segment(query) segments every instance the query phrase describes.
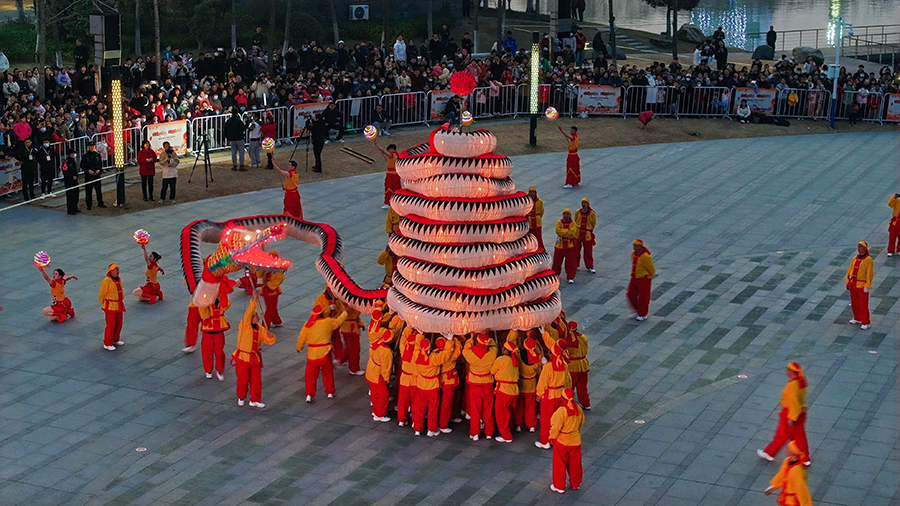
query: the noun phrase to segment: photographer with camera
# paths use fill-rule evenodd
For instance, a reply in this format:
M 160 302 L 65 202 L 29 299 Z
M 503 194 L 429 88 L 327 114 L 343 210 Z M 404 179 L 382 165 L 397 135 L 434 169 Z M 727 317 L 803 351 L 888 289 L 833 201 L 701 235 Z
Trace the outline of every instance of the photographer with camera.
M 309 114 L 306 118 L 306 127 L 309 131 L 313 145 L 315 163 L 313 167 L 313 172 L 322 173 L 322 166 L 321 153 L 326 142 L 326 138 L 329 130 L 329 126 L 321 113 L 314 116 Z
M 248 126 L 241 118 L 238 109 L 232 109 L 232 116 L 226 122 L 224 128 L 224 134 L 231 147 L 232 171 L 246 171 L 244 164 L 245 134 Z M 238 155 L 239 153 L 240 165 L 238 168 Z
M 249 144 L 249 154 L 251 163 L 251 167 L 261 167 L 260 155 L 262 136 L 261 124 L 256 113 L 251 116 L 248 128 Z
M 179 158 L 168 141 L 163 143 L 163 150 L 159 158 L 159 162 L 162 167 L 162 188 L 161 188 L 159 204 L 163 204 L 166 196 L 167 187 L 169 191 L 170 204 L 175 204 L 175 196 L 177 177 L 177 168 L 180 162 Z

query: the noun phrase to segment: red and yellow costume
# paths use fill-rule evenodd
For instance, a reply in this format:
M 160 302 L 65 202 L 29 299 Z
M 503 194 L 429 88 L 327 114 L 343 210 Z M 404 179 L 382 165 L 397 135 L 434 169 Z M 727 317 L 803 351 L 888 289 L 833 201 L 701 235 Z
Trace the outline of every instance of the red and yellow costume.
M 66 280 L 62 277 L 57 280 L 50 280 L 49 283 L 51 290 L 51 295 L 52 299 L 50 309 L 52 313 L 51 318 L 60 323 L 64 322 L 67 318 L 76 316 L 70 300 L 65 295 L 65 288 Z
M 529 232 L 535 236 L 541 249 L 544 248 L 542 237 L 542 219 L 544 212 L 544 205 L 542 200 L 535 195 L 533 205 L 527 216 L 529 223 Z M 536 191 L 536 187 L 531 186 L 528 191 Z
M 442 365 L 452 358 L 454 351 L 453 345 L 443 347 L 435 352 L 430 352 L 431 342 L 424 338 L 419 341 L 414 360 L 416 371 L 416 392 L 412 410 L 413 429 L 417 432 L 423 431 L 426 417 L 428 421 L 428 432 L 433 434 L 438 432 L 439 424 L 439 411 L 441 387 L 440 382 Z
M 566 487 L 566 476 L 568 472 L 570 486 L 574 489 L 578 489 L 581 485 L 583 476 L 580 431 L 585 421 L 584 412 L 574 401 L 574 391 L 567 387 L 562 393 L 562 403 L 552 415 L 550 422 L 550 439 L 553 443 L 552 481 L 555 488 L 560 491 L 564 491 Z
M 287 178 L 285 177 L 282 184 L 284 192 L 283 209 L 283 213 L 291 216 L 297 219 L 303 220 L 303 213 L 300 194 L 298 190 L 299 182 L 299 176 L 295 169 L 289 169 Z
M 145 272 L 146 282 L 140 289 L 140 297 L 142 300 L 146 299 L 147 304 L 154 304 L 157 298 L 163 301 L 163 292 L 161 291 L 161 287 L 157 279 L 159 268 L 157 262 L 151 262 L 148 266 Z
M 417 370 L 414 361 L 417 344 L 424 336 L 417 333 L 414 329 L 407 327 L 402 332 L 400 344 L 402 345 L 400 356 L 401 360 L 397 396 L 398 423 L 405 424 L 409 423 L 410 419 L 409 415 L 416 395 L 416 388 L 417 382 L 416 378 Z
M 263 275 L 263 271 L 258 271 L 249 270 L 245 271 L 245 275 L 238 279 L 237 285 L 245 291 L 247 295 L 252 295 L 254 289 L 263 287 L 260 279 Z
M 597 219 L 595 211 L 589 207 L 587 212 L 582 208 L 574 213 L 573 220 L 578 228 L 577 242 L 575 246 L 576 268 L 580 263 L 582 252 L 583 250 L 584 263 L 586 269 L 594 269 L 594 261 L 592 253 L 593 247 L 596 243 L 595 238 L 594 231 Z M 590 203 L 588 199 L 584 198 L 582 202 Z
M 390 199 L 394 192 L 401 189 L 401 180 L 396 171 L 396 163 L 399 157 L 395 151 L 386 159 L 386 171 L 384 183 L 384 205 L 390 205 Z
M 779 414 L 779 423 L 772 441 L 763 450 L 768 456 L 774 457 L 781 448 L 789 441 L 795 442 L 800 450 L 805 456 L 804 462 L 808 462 L 809 450 L 805 431 L 806 411 L 806 389 L 808 385 L 800 364 L 791 361 L 786 368 L 795 373 L 795 377 L 789 381 L 784 388 L 780 404 L 782 408 Z
M 377 259 L 377 263 L 384 266 L 385 271 L 385 275 L 383 279 L 383 287 L 388 287 L 392 286 L 392 276 L 396 268 L 397 257 L 389 248 L 380 253 Z
M 523 350 L 519 363 L 519 394 L 516 405 L 515 416 L 515 424 L 517 428 L 526 427 L 532 432 L 537 428 L 536 393 L 537 379 L 542 367 L 541 354 L 536 341 L 530 336 L 523 341 Z
M 519 363 L 518 350 L 514 342 L 508 341 L 503 345 L 504 350 L 508 351 L 509 355 L 500 355 L 494 361 L 491 368 L 491 373 L 495 381 L 495 397 L 494 401 L 495 419 L 498 427 L 499 437 L 507 441 L 512 441 L 512 424 L 514 411 L 519 392 Z
M 578 154 L 579 140 L 577 134 L 572 134 L 572 140 L 568 141 L 568 153 L 566 163 L 566 176 L 565 185 L 578 186 L 581 180 L 580 159 Z
M 587 358 L 588 348 L 588 343 L 586 337 L 581 333 L 577 332 L 577 323 L 573 321 L 568 322 L 569 332 L 569 339 L 567 349 L 569 370 L 572 380 L 573 388 L 576 392 L 579 404 L 586 409 L 590 409 L 591 404 L 587 388 L 588 377 L 588 373 L 590 369 L 590 364 Z
M 354 374 L 360 372 L 360 337 L 361 329 L 364 325 L 359 311 L 352 308 L 347 309 L 348 316 L 340 328 L 341 335 L 346 346 L 346 357 L 349 371 Z
M 230 302 L 227 297 L 220 297 L 211 305 L 204 308 L 198 308 L 202 319 L 201 328 L 202 335 L 201 342 L 201 351 L 204 370 L 206 374 L 212 374 L 214 366 L 220 376 L 224 371 L 225 360 L 224 347 L 224 332 L 230 329 L 230 324 L 224 314 L 230 306 Z
M 393 335 L 389 329 L 379 329 L 378 332 L 369 332 L 370 340 L 374 335 L 379 336 L 371 342 L 365 376 L 369 385 L 370 397 L 372 404 L 372 413 L 374 417 L 383 418 L 387 416 L 389 397 L 388 382 L 389 384 L 393 362 L 393 351 L 390 345 Z
M 632 252 L 631 257 L 632 263 L 631 276 L 627 291 L 627 298 L 639 317 L 647 317 L 649 310 L 649 304 L 651 293 L 651 282 L 652 278 L 655 274 L 655 268 L 649 250 L 643 247 L 643 243 L 640 239 L 636 239 L 633 244 L 642 246 L 642 251 L 639 253 Z
M 558 237 L 554 249 L 552 268 L 558 276 L 561 273 L 563 261 L 565 261 L 566 278 L 572 281 L 575 277 L 578 263 L 578 251 L 576 245 L 579 230 L 577 225 L 571 218 L 567 221 L 563 219 L 557 221 L 555 229 Z M 571 213 L 570 209 L 566 209 L 562 212 L 567 212 Z
M 314 304 L 323 308 L 322 315 L 324 318 L 332 317 L 339 314 L 345 310 L 343 303 L 329 292 L 324 292 L 315 299 Z M 340 328 L 334 330 L 332 337 L 332 348 L 333 358 L 340 363 L 346 363 L 347 359 L 344 345 L 342 339 Z
M 393 233 L 399 233 L 399 229 L 400 217 L 398 213 L 391 208 L 389 208 L 387 212 L 385 226 L 385 232 L 389 235 Z
M 453 352 L 449 359 L 441 365 L 441 396 L 438 419 L 440 429 L 444 432 L 449 432 L 449 424 L 452 414 L 459 413 L 459 406 L 458 402 L 462 396 L 456 394 L 460 384 L 457 368 L 457 362 L 462 350 L 462 344 L 456 339 L 446 339 L 440 336 L 436 341 L 436 346 L 441 349 L 448 349 L 452 347 Z
M 786 458 L 783 462 L 778 472 L 771 480 L 769 490 L 781 490 L 776 503 L 783 506 L 812 506 L 813 504 L 807 482 L 807 472 L 803 465 L 803 460 L 805 456 L 799 448 L 794 447 L 793 450 L 800 455 Z
M 497 355 L 497 348 L 493 341 L 485 334 L 479 334 L 476 339 L 471 339 L 465 343 L 462 354 L 469 367 L 467 379 L 467 403 L 466 410 L 470 417 L 470 437 L 475 438 L 480 434 L 480 424 L 484 422 L 485 435 L 489 438 L 493 437 L 494 431 L 493 408 L 493 377 L 490 372 Z
M 110 264 L 106 275 L 101 282 L 98 297 L 105 315 L 106 325 L 104 336 L 104 346 L 112 346 L 121 341 L 121 333 L 123 322 L 123 314 L 126 310 L 124 304 L 123 289 L 120 278 L 112 276 L 111 271 L 118 267 L 116 264 Z
M 252 319 L 258 308 L 257 300 L 251 300 L 239 325 L 236 348 L 232 355 L 232 364 L 234 365 L 237 378 L 236 391 L 238 399 L 246 399 L 249 387 L 250 402 L 257 403 L 261 401 L 261 370 L 263 365 L 260 347 L 261 341 L 269 345 L 275 344 L 275 335 L 268 331 L 266 326 L 261 324 L 252 325 Z
M 333 367 L 331 360 L 332 344 L 332 335 L 343 323 L 347 318 L 347 312 L 343 311 L 336 317 L 325 316 L 325 309 L 317 304 L 313 309 L 312 314 L 299 333 L 296 348 L 299 353 L 307 346 L 307 362 L 305 372 L 305 388 L 307 396 L 314 398 L 316 394 L 316 385 L 318 377 L 321 370 L 324 388 L 327 394 L 334 395 L 336 391 L 334 386 Z
M 858 243 L 866 248 L 866 252 L 854 257 L 848 269 L 846 279 L 846 286 L 850 293 L 851 303 L 853 315 L 853 319 L 864 325 L 870 325 L 870 316 L 868 306 L 868 290 L 872 288 L 872 282 L 874 275 L 874 266 L 873 261 L 868 252 L 868 247 L 866 242 Z
M 540 400 L 540 444 L 545 445 L 549 444 L 550 434 L 551 418 L 563 401 L 562 396 L 563 390 L 572 386 L 572 381 L 561 345 L 557 344 L 552 347 L 552 359 L 547 363 L 543 365 L 536 389 L 536 393 Z
M 892 208 L 892 216 L 890 221 L 888 230 L 889 234 L 889 239 L 887 251 L 891 255 L 900 253 L 900 198 L 895 194 L 888 200 L 888 206 Z
M 191 302 L 189 304 L 189 308 L 186 325 L 184 342 L 186 348 L 191 348 L 195 346 L 197 342 L 198 333 L 202 322 L 202 318 L 198 307 Z
M 281 285 L 284 280 L 284 274 L 281 272 L 265 272 L 262 276 L 263 285 L 261 291 L 261 295 L 265 303 L 265 326 L 270 329 L 273 325 L 280 326 L 282 321 L 278 312 L 278 301 L 279 297 L 282 292 Z M 273 256 L 277 256 L 277 252 L 273 251 L 269 253 Z

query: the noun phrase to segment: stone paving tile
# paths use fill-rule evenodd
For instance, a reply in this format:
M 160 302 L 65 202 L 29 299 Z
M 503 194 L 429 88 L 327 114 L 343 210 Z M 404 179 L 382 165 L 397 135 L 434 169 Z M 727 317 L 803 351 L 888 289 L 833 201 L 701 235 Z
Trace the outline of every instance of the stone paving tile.
M 66 287 L 79 316 L 58 326 L 36 314 L 47 302 L 47 290 L 30 268 L 12 269 L 0 279 L 5 334 L 0 421 L 0 504 L 649 504 L 775 504 L 761 492 L 778 467 L 758 461 L 753 452 L 773 435 L 785 361 L 803 362 L 810 379 L 808 432 L 814 461 L 809 478 L 815 504 L 898 504 L 899 412 L 896 337 L 900 322 L 898 260 L 885 258 L 886 199 L 900 184 L 895 162 L 900 154 L 900 134 L 884 132 L 804 137 L 802 162 L 791 137 L 587 150 L 583 153 L 584 187 L 571 191 L 558 188 L 563 167 L 558 153 L 515 158 L 514 178 L 519 188 L 537 184 L 546 207 L 547 238 L 560 211 L 587 195 L 598 214 L 595 276 L 580 270 L 575 285 L 561 287 L 565 310 L 590 337 L 592 410 L 583 429 L 585 477 L 581 490 L 560 496 L 548 490 L 550 454 L 534 448 L 530 433 L 501 448 L 489 441 L 469 442 L 462 427 L 435 440 L 415 437 L 391 424 L 371 425 L 364 381 L 337 370 L 338 399 L 302 403 L 303 363 L 292 344 L 322 282 L 312 267 L 314 249 L 301 243 L 278 247 L 297 264 L 287 276 L 280 308 L 286 325 L 276 331 L 279 343 L 264 350 L 264 411 L 254 412 L 234 406 L 233 369 L 226 368 L 226 383 L 202 379 L 199 356 L 180 354 L 187 294 L 178 286 L 179 229 L 196 218 L 219 219 L 280 211 L 280 194 L 273 190 L 161 208 L 112 219 L 20 208 L 0 215 L 0 257 L 28 259 L 38 249 L 50 251 L 56 265 L 81 278 Z M 302 186 L 306 217 L 330 223 L 344 238 L 346 267 L 363 286 L 376 286 L 383 274 L 373 260 L 384 244 L 380 176 L 369 175 Z M 169 274 L 161 278 L 167 297 L 161 305 L 140 305 L 129 296 L 125 325 L 126 346 L 112 354 L 101 350 L 102 315 L 92 301 L 107 262 L 119 262 L 126 291 L 143 283 L 142 258 L 129 237 L 136 228 L 149 228 Z M 871 299 L 874 326 L 867 332 L 851 326 L 842 276 L 860 238 L 871 244 L 877 274 Z M 641 324 L 629 319 L 625 299 L 630 243 L 635 236 L 647 241 L 658 267 L 650 320 Z M 864 154 L 866 171 L 852 171 L 847 153 Z M 66 231 L 50 236 L 30 233 L 29 228 Z

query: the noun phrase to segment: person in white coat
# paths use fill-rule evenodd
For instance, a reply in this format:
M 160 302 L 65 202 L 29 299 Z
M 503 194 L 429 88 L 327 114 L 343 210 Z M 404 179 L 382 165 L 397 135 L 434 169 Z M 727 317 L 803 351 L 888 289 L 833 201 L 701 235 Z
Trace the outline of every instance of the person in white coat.
M 404 41 L 402 36 L 398 36 L 393 48 L 394 57 L 397 62 L 407 60 L 407 47 Z

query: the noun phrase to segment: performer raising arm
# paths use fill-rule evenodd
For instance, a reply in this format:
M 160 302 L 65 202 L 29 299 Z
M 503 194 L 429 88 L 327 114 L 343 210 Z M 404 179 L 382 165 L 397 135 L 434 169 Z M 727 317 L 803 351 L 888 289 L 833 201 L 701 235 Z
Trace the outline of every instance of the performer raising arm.
M 157 264 L 161 257 L 157 252 L 148 253 L 145 245 L 141 244 L 141 247 L 147 267 L 146 273 L 146 284 L 132 292 L 141 299 L 140 300 L 153 305 L 157 299 L 163 301 L 163 293 L 160 285 L 157 279 L 157 273 L 164 275 L 164 270 Z
M 79 279 L 73 275 L 67 277 L 62 269 L 54 269 L 52 279 L 46 273 L 43 267 L 38 267 L 41 274 L 51 287 L 52 302 L 50 306 L 43 309 L 42 313 L 47 316 L 53 321 L 61 323 L 70 317 L 74 317 L 75 313 L 70 300 L 65 295 L 65 285 L 67 281 Z
M 396 163 L 399 157 L 396 148 L 396 144 L 389 144 L 385 150 L 378 144 L 377 139 L 373 141 L 374 145 L 384 157 L 386 161 L 386 171 L 384 183 L 384 204 L 381 209 L 388 209 L 390 206 L 390 199 L 394 192 L 401 189 L 401 180 L 396 171 Z
M 283 213 L 301 220 L 303 219 L 303 213 L 300 194 L 298 190 L 299 182 L 299 176 L 296 170 L 298 164 L 292 160 L 288 162 L 289 170 L 285 171 L 272 162 L 269 162 L 275 167 L 273 168 L 285 178 L 282 184 L 284 192 L 284 202 Z

